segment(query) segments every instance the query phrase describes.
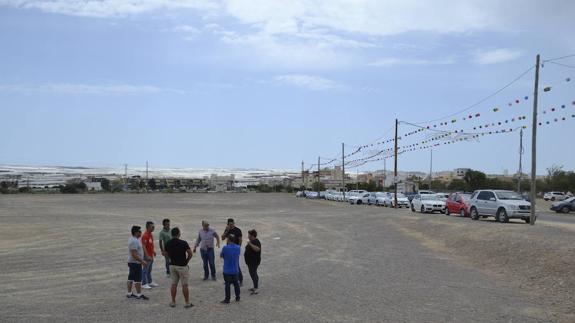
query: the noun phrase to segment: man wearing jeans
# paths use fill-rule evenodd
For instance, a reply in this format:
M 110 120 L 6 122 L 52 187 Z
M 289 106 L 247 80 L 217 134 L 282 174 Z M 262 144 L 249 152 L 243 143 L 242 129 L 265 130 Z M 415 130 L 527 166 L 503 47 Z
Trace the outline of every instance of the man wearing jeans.
M 214 238 L 216 238 L 217 243 L 217 247 L 220 248 L 220 238 L 216 232 L 208 226 L 210 224 L 206 221 L 202 221 L 202 228 L 199 232 L 195 244 L 194 249 L 194 253 L 196 252 L 196 248 L 200 245 L 200 251 L 203 262 L 204 274 L 204 281 L 208 280 L 210 271 L 211 273 L 212 280 L 216 280 L 215 262 L 214 245 Z
M 165 257 L 165 261 L 166 273 L 169 278 L 170 274 L 170 260 L 165 250 L 168 241 L 172 240 L 170 229 L 170 220 L 166 218 L 162 222 L 163 227 L 162 231 L 160 231 L 159 239 L 159 243 L 162 255 L 163 256 Z
M 154 231 L 155 227 L 153 222 L 149 221 L 146 224 L 146 229 L 145 233 L 141 236 L 141 243 L 143 248 L 144 254 L 144 260 L 148 265 L 143 267 L 142 288 L 146 289 L 150 289 L 159 285 L 153 282 L 152 281 L 152 273 L 154 258 L 156 254 L 154 250 L 154 245 L 152 232 Z
M 239 259 L 241 251 L 238 243 L 238 239 L 232 234 L 227 235 L 227 245 L 223 247 L 220 256 L 224 260 L 223 271 L 223 275 L 225 283 L 225 299 L 220 303 L 226 304 L 230 304 L 230 285 L 234 285 L 235 298 L 236 302 L 240 302 L 240 285 L 238 280 L 239 268 Z

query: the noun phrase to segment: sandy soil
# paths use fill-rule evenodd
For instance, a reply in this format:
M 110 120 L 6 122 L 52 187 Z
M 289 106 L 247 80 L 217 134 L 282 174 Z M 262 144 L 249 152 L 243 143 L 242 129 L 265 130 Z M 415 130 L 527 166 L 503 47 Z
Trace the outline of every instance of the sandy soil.
M 575 264 L 573 230 L 556 225 L 502 224 L 444 216 L 415 214 L 406 209 L 396 210 L 381 207 L 355 206 L 333 202 L 298 199 L 286 194 L 104 194 L 100 195 L 32 195 L 0 196 L 0 223 L 3 229 L 0 239 L 0 321 L 157 321 L 311 322 L 550 322 L 574 322 L 574 279 L 570 272 Z M 261 272 L 261 294 L 250 297 L 245 289 L 251 287 L 246 266 L 242 264 L 246 277 L 241 302 L 228 305 L 218 304 L 223 298 L 222 278 L 215 282 L 202 282 L 201 260 L 196 255 L 191 262 L 191 293 L 195 308 L 184 309 L 179 295 L 177 309 L 168 308 L 169 282 L 162 271 L 162 259 L 155 263 L 154 278 L 161 286 L 148 292 L 149 301 L 127 300 L 125 296 L 127 242 L 130 226 L 152 220 L 159 224 L 165 216 L 183 230 L 183 238 L 191 241 L 199 228 L 201 219 L 208 219 L 220 233 L 227 217 L 234 217 L 242 231 L 255 228 L 260 232 L 263 249 Z M 218 260 L 217 265 L 219 276 L 222 263 Z

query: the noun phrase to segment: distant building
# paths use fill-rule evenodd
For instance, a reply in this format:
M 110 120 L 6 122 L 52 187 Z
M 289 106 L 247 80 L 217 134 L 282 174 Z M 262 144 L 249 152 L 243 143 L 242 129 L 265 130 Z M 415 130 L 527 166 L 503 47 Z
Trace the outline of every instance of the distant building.
M 85 182 L 87 190 L 90 191 L 102 191 L 102 189 L 101 182 Z

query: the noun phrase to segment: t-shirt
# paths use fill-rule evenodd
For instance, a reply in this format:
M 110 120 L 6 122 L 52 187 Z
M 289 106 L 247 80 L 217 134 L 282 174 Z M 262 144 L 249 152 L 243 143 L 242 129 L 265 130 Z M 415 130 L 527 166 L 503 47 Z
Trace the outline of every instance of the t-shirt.
M 187 242 L 178 238 L 174 238 L 167 242 L 165 249 L 168 253 L 170 260 L 170 264 L 177 266 L 184 266 L 188 265 L 187 260 L 187 256 L 186 251 L 190 248 Z
M 224 259 L 223 270 L 223 274 L 234 275 L 239 273 L 239 260 L 241 249 L 239 245 L 233 244 L 228 244 L 222 248 L 221 255 Z
M 234 228 L 225 230 L 223 236 L 222 234 L 222 239 L 226 239 L 229 238 L 230 235 L 234 235 L 237 238 L 241 238 L 242 236 L 242 232 L 238 227 L 234 227 Z
M 164 249 L 166 246 L 167 242 L 171 240 L 172 239 L 170 230 L 162 229 L 160 232 L 159 237 L 159 241 L 160 239 L 163 243 Z
M 145 231 L 142 235 L 141 239 L 142 245 L 142 246 L 145 250 L 147 255 L 149 258 L 153 258 L 154 254 L 154 249 L 153 236 L 151 232 L 147 231 Z
M 133 236 L 129 238 L 128 243 L 128 263 L 140 263 L 134 259 L 132 255 L 131 250 L 136 250 L 138 255 L 142 260 L 143 258 L 143 249 L 139 239 Z
M 245 249 L 244 256 L 246 263 L 253 264 L 259 264 L 261 261 L 261 249 L 257 252 L 253 250 L 249 244 L 247 244 Z M 259 240 L 258 239 L 254 239 L 251 243 L 261 248 L 261 244 Z

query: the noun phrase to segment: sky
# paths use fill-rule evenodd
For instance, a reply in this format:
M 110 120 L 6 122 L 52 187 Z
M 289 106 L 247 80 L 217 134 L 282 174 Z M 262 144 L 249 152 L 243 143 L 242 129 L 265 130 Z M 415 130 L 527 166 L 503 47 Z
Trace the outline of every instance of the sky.
M 345 143 L 346 153 L 355 152 L 360 146 L 393 139 L 395 119 L 399 119 L 400 146 L 415 145 L 445 132 L 453 132 L 436 147 L 402 152 L 399 156 L 399 170 L 428 171 L 432 149 L 434 171 L 466 167 L 490 173 L 517 172 L 519 160 L 519 132 L 474 137 L 471 133 L 485 132 L 478 125 L 491 124 L 491 129 L 517 129 L 525 124 L 523 171 L 530 172 L 533 98 L 536 54 L 545 62 L 540 69 L 539 115 L 542 125 L 537 131 L 537 173 L 544 174 L 551 165 L 562 165 L 567 170 L 575 170 L 575 149 L 571 148 L 575 134 L 575 80 L 575 57 L 559 58 L 575 54 L 575 1 L 529 1 L 305 0 L 97 0 L 0 0 L 0 164 L 91 166 L 144 165 L 147 159 L 151 165 L 166 167 L 226 167 L 300 170 L 302 160 L 308 169 L 321 156 L 322 163 L 341 157 L 341 143 Z M 345 161 L 363 158 L 392 147 L 392 142 L 362 149 Z M 350 171 L 366 171 L 384 168 L 382 159 L 351 168 L 358 163 L 349 164 Z M 401 136 L 417 129 L 414 125 L 432 128 L 410 136 Z M 468 139 L 452 144 L 443 144 L 450 139 Z M 492 126 L 507 120 L 510 126 Z M 465 136 L 454 134 L 454 130 L 464 130 Z

